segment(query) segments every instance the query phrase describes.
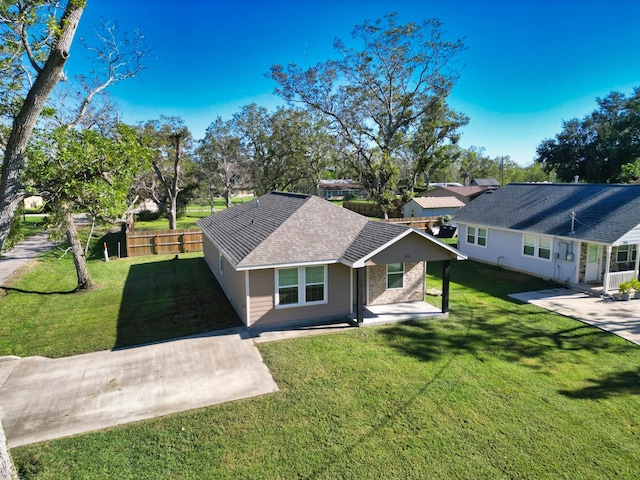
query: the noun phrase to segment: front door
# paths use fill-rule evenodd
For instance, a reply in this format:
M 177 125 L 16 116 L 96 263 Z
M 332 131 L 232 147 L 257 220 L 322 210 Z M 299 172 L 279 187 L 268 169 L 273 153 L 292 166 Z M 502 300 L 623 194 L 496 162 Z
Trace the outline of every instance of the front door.
M 602 282 L 601 272 L 602 245 L 588 244 L 585 273 L 585 283 L 594 282 Z

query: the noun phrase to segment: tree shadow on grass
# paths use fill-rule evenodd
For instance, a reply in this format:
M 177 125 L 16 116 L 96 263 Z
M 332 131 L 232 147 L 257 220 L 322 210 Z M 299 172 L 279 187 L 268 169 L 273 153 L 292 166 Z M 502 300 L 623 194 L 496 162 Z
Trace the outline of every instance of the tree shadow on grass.
M 599 400 L 624 395 L 636 395 L 640 394 L 640 369 L 630 370 L 619 372 L 612 372 L 598 379 L 587 379 L 586 381 L 593 384 L 592 385 L 579 389 L 571 391 L 567 390 L 561 390 L 560 393 L 570 398 Z
M 614 351 L 625 351 L 628 347 L 625 343 L 613 341 L 610 335 L 593 327 L 570 320 L 564 319 L 554 322 L 548 314 L 526 305 L 504 303 L 502 307 L 495 307 L 490 311 L 460 302 L 447 320 L 424 320 L 392 325 L 380 330 L 390 344 L 403 353 L 425 361 L 433 361 L 450 354 L 471 354 L 479 358 L 489 355 L 496 356 L 507 361 L 517 361 L 527 358 L 545 359 L 561 350 L 567 353 Z
M 45 295 L 51 295 L 70 294 L 77 293 L 77 289 L 62 291 L 40 291 L 23 289 L 14 287 L 2 286 L 0 284 L 0 290 L 4 290 L 6 292 L 15 292 L 28 294 Z
M 218 283 L 213 276 L 202 257 L 181 259 L 176 256 L 175 259 L 131 265 L 124 287 L 119 313 L 115 348 L 120 348 L 151 343 L 239 326 L 242 324 Z

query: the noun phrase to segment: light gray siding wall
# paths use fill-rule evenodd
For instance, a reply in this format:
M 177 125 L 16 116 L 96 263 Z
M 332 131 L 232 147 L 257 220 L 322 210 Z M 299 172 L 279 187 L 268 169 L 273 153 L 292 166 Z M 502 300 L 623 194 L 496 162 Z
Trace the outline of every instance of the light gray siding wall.
M 640 225 L 638 225 L 622 237 L 617 243 L 618 245 L 623 244 L 640 244 Z
M 458 249 L 472 259 L 527 273 L 544 278 L 554 279 L 563 282 L 567 280 L 572 283 L 578 281 L 579 250 L 578 243 L 564 239 L 552 238 L 552 247 L 551 256 L 549 260 L 523 255 L 523 232 L 487 229 L 487 247 L 467 243 L 467 225 L 460 224 L 459 229 Z M 567 260 L 566 255 L 560 255 L 560 251 L 573 253 L 573 260 Z M 565 243 L 566 247 L 561 248 L 560 243 Z
M 216 279 L 221 286 L 231 304 L 238 315 L 245 325 L 247 324 L 246 299 L 245 273 L 235 271 L 230 263 L 225 259 L 223 259 L 222 271 L 220 270 L 219 251 L 207 237 L 203 234 L 203 247 L 205 259 Z
M 254 270 L 249 272 L 250 278 L 249 284 L 251 300 L 250 311 L 251 321 L 249 327 L 261 327 L 279 324 L 302 324 L 317 321 L 341 320 L 346 319 L 351 310 L 350 301 L 350 268 L 341 264 L 329 264 L 327 274 L 327 304 L 279 308 L 275 308 L 275 273 L 273 269 Z

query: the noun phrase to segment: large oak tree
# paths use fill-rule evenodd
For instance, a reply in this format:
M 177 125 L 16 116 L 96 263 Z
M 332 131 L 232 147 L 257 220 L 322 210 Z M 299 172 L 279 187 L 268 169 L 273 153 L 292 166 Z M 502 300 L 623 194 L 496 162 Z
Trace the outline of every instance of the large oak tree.
M 271 66 L 269 76 L 279 84 L 275 91 L 287 101 L 298 102 L 323 115 L 329 120 L 336 136 L 351 149 L 348 156 L 372 196 L 386 214 L 394 197 L 399 168 L 396 153 L 439 102 L 448 96 L 458 76 L 452 60 L 464 48 L 462 40 L 449 41 L 442 38 L 441 24 L 437 19 L 425 20 L 422 24 L 410 23 L 403 25 L 397 23 L 397 14 L 391 12 L 381 20 L 356 25 L 352 33 L 353 38 L 362 42 L 362 50 L 350 49 L 343 41 L 336 40 L 334 46 L 340 58 L 327 60 L 305 70 L 295 64 Z
M 596 98 L 598 108 L 581 119 L 575 118 L 564 122 L 562 130 L 552 139 L 545 139 L 537 148 L 537 161 L 547 173 L 554 172 L 560 181 L 572 182 L 576 176 L 582 181 L 594 183 L 607 183 L 630 182 L 640 177 L 640 88 L 636 88 L 629 97 L 619 92 L 613 92 L 603 98 Z

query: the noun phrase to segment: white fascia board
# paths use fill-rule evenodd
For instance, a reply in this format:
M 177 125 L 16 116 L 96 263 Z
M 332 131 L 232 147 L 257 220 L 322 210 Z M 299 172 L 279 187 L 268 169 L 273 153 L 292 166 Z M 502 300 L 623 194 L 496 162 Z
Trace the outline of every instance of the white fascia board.
M 563 241 L 582 242 L 601 245 L 605 246 L 610 245 L 615 246 L 621 243 L 620 239 L 611 244 L 604 242 L 596 241 L 589 239 L 582 238 L 578 236 L 572 235 L 568 232 L 566 235 L 550 234 L 527 230 L 510 229 L 508 228 L 492 226 L 476 222 L 456 222 L 458 225 L 471 226 L 493 230 L 519 234 L 525 234 L 529 235 L 547 237 Z
M 447 245 L 431 236 L 424 233 L 414 227 L 412 227 L 385 244 L 379 247 L 372 252 L 349 265 L 353 268 L 359 268 L 364 267 L 366 262 L 374 256 L 405 237 L 413 232 L 418 234 L 427 240 L 444 248 L 455 256 L 457 260 L 466 260 L 468 257 L 460 252 L 456 249 Z
M 265 269 L 288 268 L 310 266 L 327 265 L 331 264 L 340 263 L 340 259 L 327 259 L 323 260 L 303 262 L 281 263 L 277 263 L 262 265 L 253 265 L 238 267 L 234 269 L 237 271 L 260 270 Z

